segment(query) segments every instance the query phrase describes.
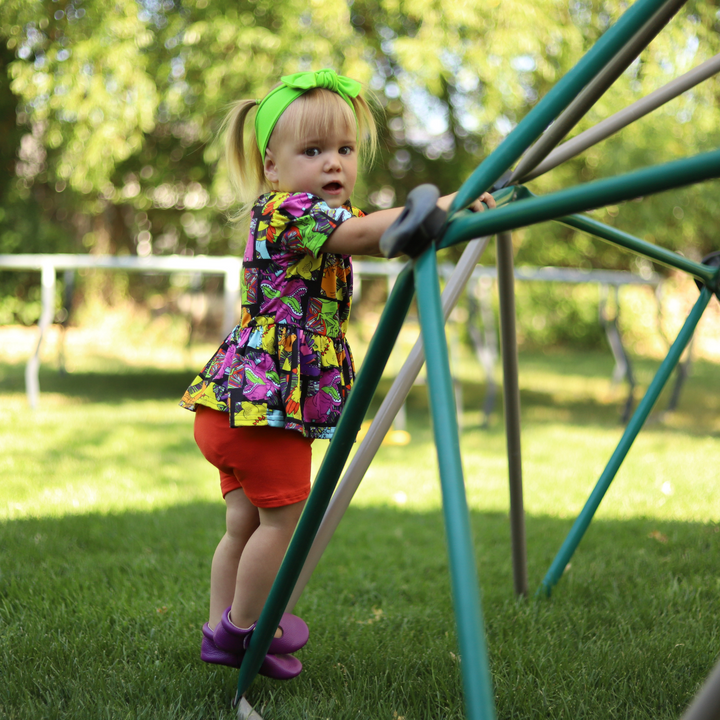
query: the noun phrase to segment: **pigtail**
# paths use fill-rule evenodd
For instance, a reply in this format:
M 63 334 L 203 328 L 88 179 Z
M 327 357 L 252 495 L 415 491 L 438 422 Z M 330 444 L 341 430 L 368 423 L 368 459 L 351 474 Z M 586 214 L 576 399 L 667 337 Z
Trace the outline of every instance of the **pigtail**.
M 372 107 L 360 94 L 356 97 L 351 99 L 354 108 L 358 126 L 358 132 L 361 143 L 363 164 L 367 167 L 371 166 L 374 160 L 378 147 L 378 140 L 377 123 L 373 108 L 377 107 L 379 113 L 381 111 L 377 102 L 373 103 Z
M 240 208 L 229 216 L 233 222 L 241 222 L 247 218 L 257 197 L 271 189 L 264 175 L 263 162 L 255 137 L 254 127 L 246 134 L 245 125 L 250 111 L 257 106 L 256 100 L 241 100 L 234 105 L 222 124 L 221 133 L 224 137 L 225 159 L 230 182 L 240 202 Z

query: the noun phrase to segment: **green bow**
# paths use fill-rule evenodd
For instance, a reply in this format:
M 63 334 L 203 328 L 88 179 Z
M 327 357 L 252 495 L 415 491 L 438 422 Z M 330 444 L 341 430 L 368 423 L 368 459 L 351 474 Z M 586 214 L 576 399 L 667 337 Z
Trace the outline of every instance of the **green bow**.
M 283 76 L 281 80 L 285 85 L 291 88 L 300 89 L 304 91 L 315 88 L 322 88 L 330 90 L 339 94 L 351 97 L 357 97 L 361 90 L 361 86 L 359 82 L 350 78 L 339 75 L 332 69 L 323 69 L 318 71 L 302 72 L 287 76 Z
M 361 84 L 353 79 L 339 75 L 333 70 L 328 68 L 317 71 L 303 72 L 281 77 L 281 85 L 273 90 L 260 102 L 255 121 L 256 136 L 259 149 L 264 160 L 267 146 L 274 127 L 283 113 L 292 102 L 309 90 L 316 88 L 327 89 L 340 95 L 348 104 L 355 115 L 355 109 L 350 99 L 358 96 L 361 90 Z

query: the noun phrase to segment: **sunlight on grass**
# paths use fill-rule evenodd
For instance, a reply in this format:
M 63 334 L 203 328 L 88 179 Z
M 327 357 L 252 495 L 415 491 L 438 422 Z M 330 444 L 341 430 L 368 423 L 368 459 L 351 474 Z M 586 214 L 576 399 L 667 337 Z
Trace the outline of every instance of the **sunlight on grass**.
M 650 517 L 698 521 L 717 521 L 720 517 L 720 502 L 717 491 L 717 473 L 710 459 L 718 451 L 718 440 L 714 438 L 677 437 L 674 433 L 660 431 L 639 437 L 604 500 L 597 517 L 613 518 Z M 523 473 L 525 510 L 529 514 L 566 518 L 576 516 L 587 499 L 620 437 L 619 429 L 575 428 L 552 424 L 526 427 L 523 434 Z M 441 503 L 435 447 L 427 440 L 413 443 L 407 448 L 382 448 L 353 501 L 361 506 L 393 504 L 410 511 L 436 509 Z M 479 430 L 465 433 L 462 445 L 469 507 L 479 510 L 507 511 L 509 500 L 504 437 L 497 433 L 485 433 Z
M 130 708 L 146 708 L 145 717 L 230 719 L 237 672 L 200 662 L 200 630 L 206 619 L 210 559 L 223 530 L 224 510 L 216 471 L 203 459 L 192 438 L 193 415 L 176 404 L 198 367 L 177 352 L 160 373 L 135 361 L 105 365 L 89 344 L 65 376 L 44 365 L 40 409 L 30 412 L 23 390 L 23 365 L 16 359 L 0 358 L 0 663 L 8 672 L 0 691 L 0 717 L 123 718 Z M 461 443 L 498 717 L 675 720 L 716 660 L 720 504 L 716 466 L 720 440 L 715 396 L 706 389 L 717 384 L 718 366 L 698 362 L 676 414 L 654 415 L 629 454 L 551 602 L 517 601 L 512 594 L 506 451 L 500 399 L 486 430 L 479 410 L 486 390 L 475 365 L 460 365 L 465 405 Z M 297 606 L 311 629 L 311 642 L 298 653 L 306 669 L 297 680 L 281 686 L 259 677 L 249 690 L 252 704 L 275 720 L 319 719 L 464 717 L 436 455 L 424 386 L 414 387 L 407 401 L 410 445 L 382 447 Z M 621 436 L 618 414 L 623 394 L 610 388 L 611 361 L 604 354 L 521 356 L 524 485 L 530 591 L 537 585 Z M 313 463 L 317 471 L 328 442 L 315 442 Z M 643 383 L 656 363 L 637 362 Z
M 49 516 L 92 511 L 151 510 L 189 501 L 219 499 L 215 471 L 204 462 L 192 439 L 193 415 L 179 408 L 172 397 L 160 400 L 93 401 L 44 391 L 40 410 L 29 413 L 23 393 L 4 393 L 0 441 L 3 502 L 0 517 Z M 704 522 L 720 518 L 720 502 L 712 459 L 718 453 L 718 437 L 679 433 L 675 428 L 652 425 L 640 434 L 599 510 L 599 518 L 653 517 Z M 580 510 L 621 436 L 619 425 L 570 425 L 562 423 L 562 407 L 551 391 L 547 404 L 529 402 L 522 440 L 526 513 L 573 518 Z M 405 447 L 382 447 L 353 501 L 360 506 L 389 505 L 410 511 L 437 509 L 441 504 L 435 447 L 427 424 L 411 425 L 412 444 Z M 469 505 L 478 510 L 508 511 L 508 495 L 504 435 L 497 423 L 490 431 L 475 429 L 463 432 L 462 445 Z M 315 443 L 314 465 L 317 470 L 328 443 Z M 592 382 L 581 397 L 598 402 Z M 112 381 L 113 392 L 122 392 L 123 375 Z M 547 370 L 541 375 L 543 388 L 549 387 L 548 376 L 559 380 Z M 565 414 L 572 416 L 574 410 L 566 407 Z M 183 388 L 178 380 L 178 397 Z
M 42 409 L 34 413 L 28 412 L 24 396 L 14 395 L 4 398 L 4 409 L 0 425 L 0 468 L 3 502 L 0 506 L 0 517 L 53 516 L 94 511 L 152 510 L 195 500 L 218 498 L 218 490 L 214 474 L 194 445 L 192 438 L 192 415 L 164 401 L 129 402 L 116 405 L 97 403 L 70 403 L 51 394 L 45 394 Z

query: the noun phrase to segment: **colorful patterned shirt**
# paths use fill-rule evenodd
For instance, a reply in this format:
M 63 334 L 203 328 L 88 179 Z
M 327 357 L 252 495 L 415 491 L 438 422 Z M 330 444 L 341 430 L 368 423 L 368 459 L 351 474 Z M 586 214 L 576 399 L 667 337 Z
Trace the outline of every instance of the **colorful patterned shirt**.
M 364 214 L 350 205 L 332 209 L 321 199 L 308 193 L 271 192 L 260 197 L 253 207 L 248 241 L 243 261 L 243 274 L 241 286 L 242 319 L 186 391 L 179 405 L 190 410 L 201 404 L 228 413 L 230 426 L 267 425 L 298 431 L 311 438 L 331 438 L 356 374 L 352 356 L 345 338 L 351 306 L 353 282 L 351 256 L 321 252 L 324 242 L 341 223 Z

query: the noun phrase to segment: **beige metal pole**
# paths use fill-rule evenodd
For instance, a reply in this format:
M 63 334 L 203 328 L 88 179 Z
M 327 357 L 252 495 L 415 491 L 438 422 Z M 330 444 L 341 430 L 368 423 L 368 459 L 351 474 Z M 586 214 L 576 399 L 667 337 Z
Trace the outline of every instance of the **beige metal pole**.
M 424 362 L 422 339 L 416 343 L 382 404 L 367 433 L 346 471 L 331 500 L 299 577 L 287 607 L 288 612 L 292 611 L 339 524 L 367 470 L 415 380 Z M 471 241 L 466 248 L 442 295 L 444 318 L 448 319 L 488 242 L 487 237 Z

